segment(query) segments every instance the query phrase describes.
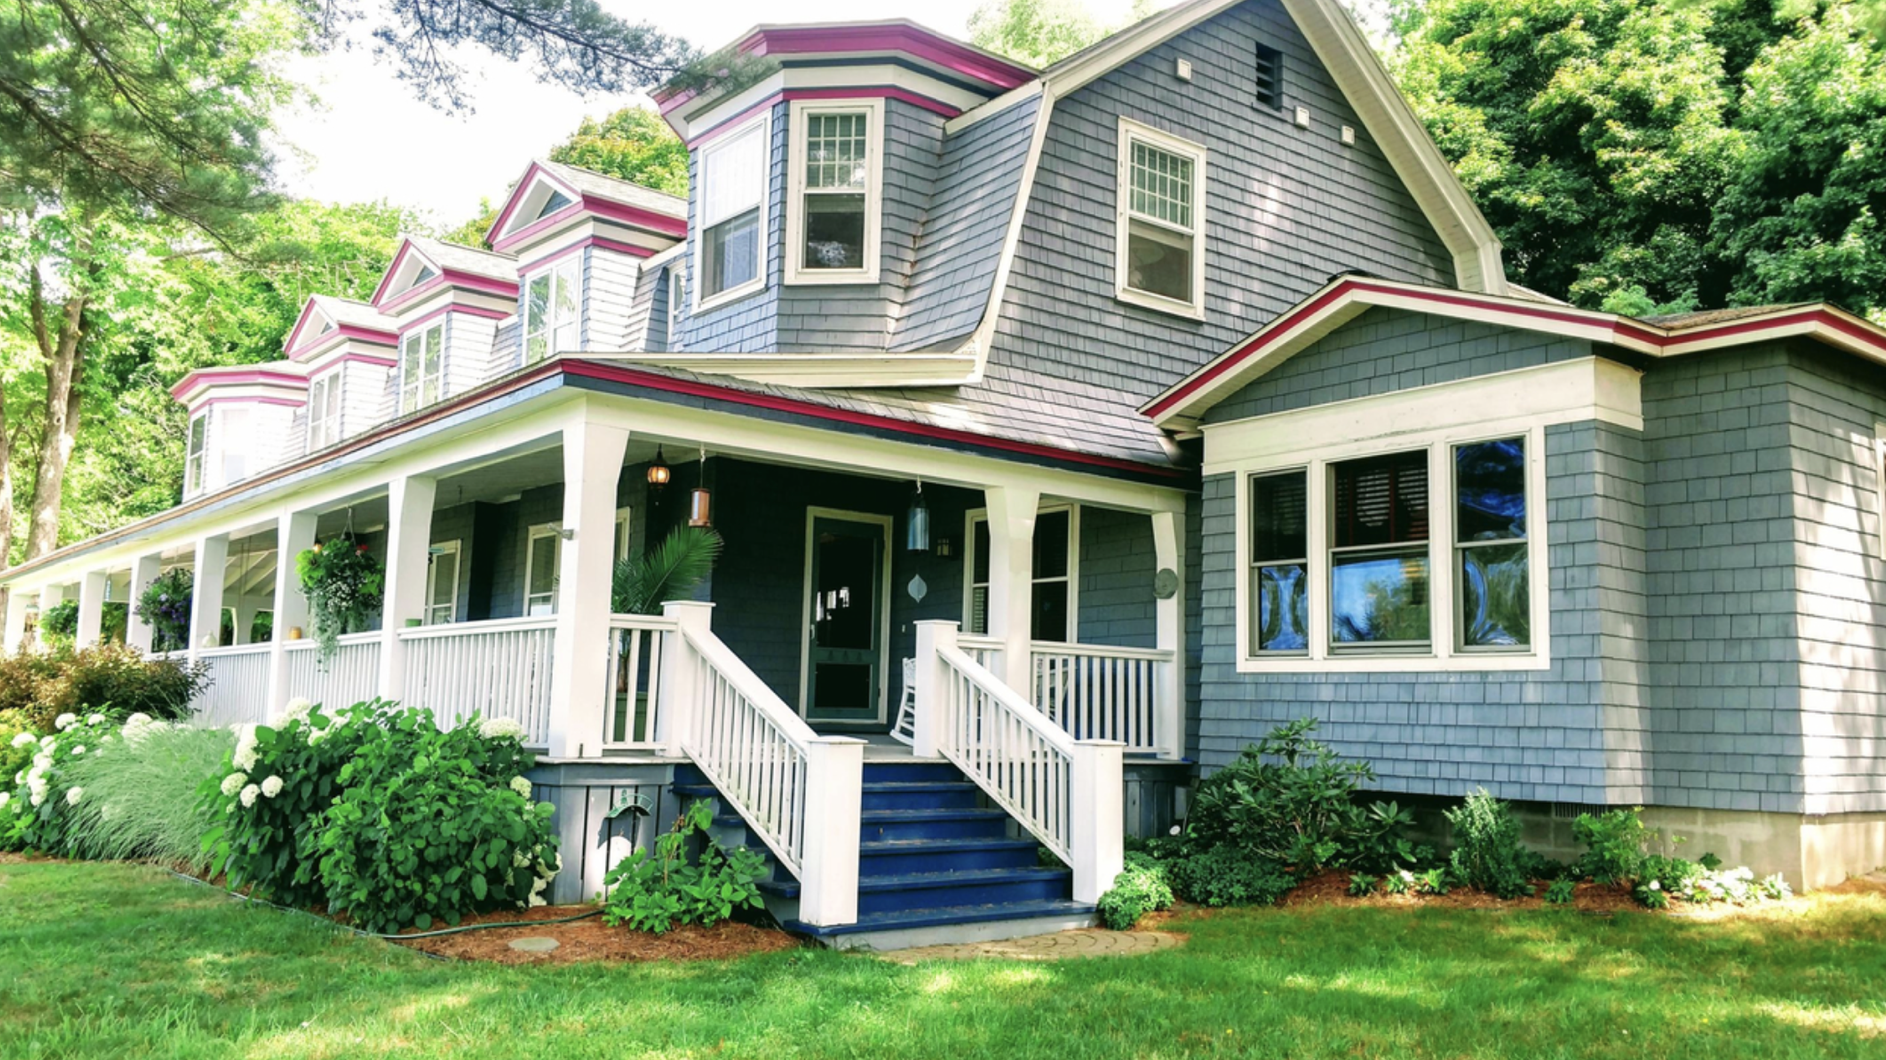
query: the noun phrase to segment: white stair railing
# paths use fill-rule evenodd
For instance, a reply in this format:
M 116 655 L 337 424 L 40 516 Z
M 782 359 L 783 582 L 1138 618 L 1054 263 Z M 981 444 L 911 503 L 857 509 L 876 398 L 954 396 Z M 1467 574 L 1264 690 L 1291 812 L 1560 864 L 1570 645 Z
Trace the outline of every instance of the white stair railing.
M 675 602 L 664 605 L 664 615 L 678 626 L 665 652 L 659 726 L 664 743 L 693 762 L 787 870 L 800 881 L 799 920 L 827 927 L 857 922 L 858 845 L 860 840 L 863 740 L 819 736 L 710 631 L 711 604 Z
M 402 706 L 431 708 L 441 728 L 450 728 L 474 713 L 483 718 L 506 717 L 523 725 L 526 745 L 542 747 L 548 742 L 556 624 L 555 617 L 530 617 L 404 628 L 398 634 L 406 655 Z
M 914 749 L 919 758 L 939 754 L 957 766 L 995 802 L 1072 869 L 1074 900 L 1092 904 L 1109 888 L 1123 866 L 1124 814 L 1123 745 L 1113 740 L 1077 740 L 957 645 L 957 623 L 942 621 L 918 622 L 916 715 Z
M 222 727 L 238 723 L 260 723 L 268 720 L 268 682 L 271 645 L 263 643 L 201 650 L 197 657 L 205 664 L 210 683 L 195 703 L 197 723 L 209 727 Z
M 1088 645 L 1036 642 L 1031 648 L 1031 699 L 1047 716 L 1075 737 L 1114 740 L 1124 743 L 1128 751 L 1160 753 L 1177 758 L 1176 733 L 1162 731 L 1166 714 L 1158 701 L 1167 686 L 1161 669 L 1172 665 L 1172 651 Z
M 611 616 L 602 746 L 609 750 L 658 748 L 659 714 L 663 701 L 661 685 L 663 657 L 679 627 L 673 619 L 657 616 L 617 614 Z

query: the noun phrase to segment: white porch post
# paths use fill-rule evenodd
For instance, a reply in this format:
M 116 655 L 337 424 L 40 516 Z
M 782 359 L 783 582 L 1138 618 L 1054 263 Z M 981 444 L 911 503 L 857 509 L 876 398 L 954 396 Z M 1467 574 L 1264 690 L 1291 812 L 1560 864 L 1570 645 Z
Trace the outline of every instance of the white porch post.
M 36 637 L 36 648 L 43 653 L 50 647 L 44 631 L 45 614 L 54 606 L 62 602 L 65 594 L 63 586 L 47 585 L 40 592 L 38 597 L 40 622 Z
M 435 479 L 422 476 L 403 476 L 388 483 L 389 522 L 378 680 L 378 695 L 393 700 L 404 700 L 405 658 L 400 634 L 408 618 L 423 618 L 430 534 L 436 487 Z
M 685 757 L 683 745 L 690 737 L 694 720 L 693 709 L 697 694 L 692 653 L 685 645 L 686 631 L 707 632 L 711 629 L 712 602 L 672 601 L 663 604 L 663 615 L 677 623 L 679 630 L 663 650 L 659 683 L 655 738 L 669 755 Z
M 75 639 L 75 647 L 82 649 L 97 645 L 101 639 L 102 611 L 107 585 L 107 571 L 92 571 L 84 574 L 80 586 L 78 620 Z
M 6 604 L 4 634 L 4 652 L 9 655 L 19 652 L 23 647 L 26 613 L 30 600 L 28 595 L 21 587 L 15 586 L 6 590 Z
M 806 791 L 799 919 L 810 925 L 825 926 L 857 923 L 858 912 L 859 854 L 864 740 L 847 737 L 816 737 L 808 743 L 806 762 Z
M 190 662 L 196 662 L 202 649 L 217 646 L 219 641 L 229 539 L 225 534 L 200 539 L 196 542 L 188 655 Z
M 921 620 L 916 623 L 914 719 L 912 748 L 914 756 L 921 758 L 937 757 L 939 715 L 947 679 L 946 666 L 938 655 L 939 649 L 956 647 L 959 630 L 957 622 L 945 620 Z
M 275 579 L 274 614 L 269 661 L 268 700 L 266 704 L 266 716 L 271 719 L 278 717 L 289 698 L 301 691 L 287 688 L 288 674 L 286 644 L 290 628 L 306 626 L 308 613 L 307 601 L 300 591 L 295 569 L 297 556 L 315 543 L 317 515 L 306 512 L 288 512 L 279 517 L 277 531 L 277 567 Z
M 556 627 L 548 744 L 549 756 L 570 758 L 601 754 L 607 703 L 606 669 L 617 486 L 622 470 L 629 431 L 580 418 L 562 431 L 564 472 L 563 531 L 569 537 L 563 545 L 557 587 Z
M 1072 763 L 1070 804 L 1074 811 L 1070 815 L 1070 846 L 1073 859 L 1073 901 L 1092 904 L 1109 889 L 1123 867 L 1124 809 L 1123 742 L 1097 741 L 1076 741 Z
M 149 654 L 153 649 L 154 628 L 137 616 L 138 601 L 144 592 L 157 578 L 161 571 L 161 553 L 138 556 L 133 562 L 128 597 L 127 646 L 144 654 Z
M 990 541 L 989 583 L 987 613 L 988 634 L 1004 642 L 999 677 L 1032 702 L 1031 671 L 1032 543 L 1040 497 L 1039 491 L 1016 487 L 998 487 L 985 490 Z
M 1171 654 L 1171 662 L 1156 665 L 1154 679 L 1154 725 L 1160 758 L 1179 759 L 1185 753 L 1184 710 L 1184 679 L 1186 663 L 1184 636 L 1185 573 L 1182 540 L 1182 512 L 1154 512 L 1151 516 L 1155 548 L 1155 571 L 1171 570 L 1177 578 L 1176 589 L 1169 599 L 1155 599 L 1156 647 Z

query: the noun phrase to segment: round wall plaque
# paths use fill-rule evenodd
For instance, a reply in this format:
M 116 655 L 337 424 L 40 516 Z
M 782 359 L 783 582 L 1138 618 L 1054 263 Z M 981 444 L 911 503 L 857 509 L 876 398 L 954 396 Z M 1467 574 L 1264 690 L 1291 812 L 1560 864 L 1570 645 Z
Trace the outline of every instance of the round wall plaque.
M 1160 568 L 1155 576 L 1153 590 L 1156 598 L 1162 600 L 1171 599 L 1177 592 L 1179 588 L 1179 578 L 1175 571 L 1170 568 Z

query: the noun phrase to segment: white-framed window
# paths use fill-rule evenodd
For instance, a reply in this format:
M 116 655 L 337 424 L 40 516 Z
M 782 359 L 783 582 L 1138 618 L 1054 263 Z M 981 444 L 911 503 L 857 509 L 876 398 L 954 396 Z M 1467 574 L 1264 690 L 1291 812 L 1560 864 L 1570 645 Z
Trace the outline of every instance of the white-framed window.
M 1538 669 L 1546 667 L 1543 427 L 1505 424 L 1411 434 L 1374 442 L 1339 442 L 1270 466 L 1240 467 L 1236 487 L 1241 671 L 1433 670 Z
M 525 286 L 524 343 L 526 363 L 536 363 L 559 353 L 576 351 L 579 346 L 579 258 L 573 255 L 528 278 Z
M 1878 538 L 1877 545 L 1879 558 L 1886 559 L 1886 421 L 1876 421 L 1875 427 L 1873 455 L 1876 478 L 1876 510 L 1875 514 L 1878 525 Z
M 431 625 L 452 623 L 456 620 L 459 583 L 461 569 L 462 543 L 459 539 L 431 545 L 426 596 L 427 604 L 426 623 Z
M 681 336 L 683 313 L 683 272 L 679 262 L 672 262 L 667 269 L 667 290 L 666 347 L 669 352 L 679 351 L 682 345 Z
M 407 334 L 402 341 L 400 363 L 400 414 L 404 415 L 436 402 L 443 396 L 443 378 L 445 321 L 441 320 L 426 328 Z
M 241 443 L 252 435 L 250 429 L 251 409 L 225 406 L 220 413 L 220 423 L 216 425 L 224 444 L 220 448 L 221 477 L 219 485 L 226 485 L 243 480 L 248 474 L 249 448 Z M 227 444 L 234 440 L 239 444 Z
M 695 251 L 695 310 L 732 300 L 764 287 L 770 136 L 770 114 L 763 114 L 699 149 L 700 190 L 698 201 L 699 228 Z
M 558 579 L 560 569 L 562 537 L 560 523 L 546 523 L 529 527 L 526 545 L 523 614 L 527 616 L 553 615 L 556 611 Z
M 307 408 L 308 452 L 314 452 L 340 440 L 340 423 L 342 392 L 342 371 L 333 371 L 316 378 L 310 386 Z
M 630 554 L 631 526 L 631 508 L 621 506 L 616 512 L 614 528 L 611 569 Z
M 206 410 L 191 417 L 188 427 L 186 462 L 186 491 L 192 494 L 200 492 L 204 487 L 204 474 L 209 426 L 209 414 Z
M 1119 128 L 1115 294 L 1123 301 L 1192 318 L 1203 318 L 1207 159 L 1206 148 L 1122 117 Z
M 1079 508 L 1070 504 L 1040 509 L 1037 515 L 1032 546 L 1032 570 L 1030 640 L 1047 642 L 1076 642 L 1078 626 Z M 975 510 L 967 514 L 969 551 L 965 564 L 966 577 L 964 629 L 971 634 L 987 635 L 991 545 L 986 510 Z
M 875 283 L 879 273 L 882 182 L 883 100 L 841 103 L 795 101 L 790 104 L 789 181 L 786 242 L 786 283 Z

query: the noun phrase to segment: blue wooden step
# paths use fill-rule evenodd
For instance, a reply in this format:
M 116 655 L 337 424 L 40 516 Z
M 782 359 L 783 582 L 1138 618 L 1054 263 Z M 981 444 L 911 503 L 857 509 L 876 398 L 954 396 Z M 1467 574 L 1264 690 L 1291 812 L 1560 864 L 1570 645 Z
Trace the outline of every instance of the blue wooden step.
M 1006 838 L 1009 818 L 1000 809 L 958 808 L 953 809 L 901 810 L 874 810 L 861 813 L 860 842 L 865 843 L 901 840 L 974 838 Z
M 1066 898 L 1070 873 L 1064 869 L 1026 868 L 997 869 L 926 873 L 860 878 L 858 903 L 859 915 L 936 908 L 1028 903 Z M 800 887 L 796 879 L 761 881 L 760 890 L 778 897 L 798 897 Z
M 973 808 L 980 806 L 981 792 L 973 783 L 959 780 L 954 782 L 922 781 L 866 782 L 862 788 L 862 809 L 867 811 L 878 810 Z
M 1004 868 L 1028 868 L 1037 866 L 1039 845 L 1033 838 L 982 838 L 899 840 L 861 843 L 859 852 L 861 877 L 906 875 L 913 873 Z
M 959 782 L 964 780 L 963 774 L 953 765 L 947 762 L 933 760 L 911 761 L 866 761 L 863 767 L 863 781 L 867 784 L 893 782 Z
M 814 926 L 795 920 L 783 924 L 788 930 L 822 939 L 830 939 L 850 935 L 881 933 L 981 923 L 990 921 L 1090 917 L 1096 907 L 1067 900 L 935 908 L 861 915 L 856 923 L 836 926 Z

